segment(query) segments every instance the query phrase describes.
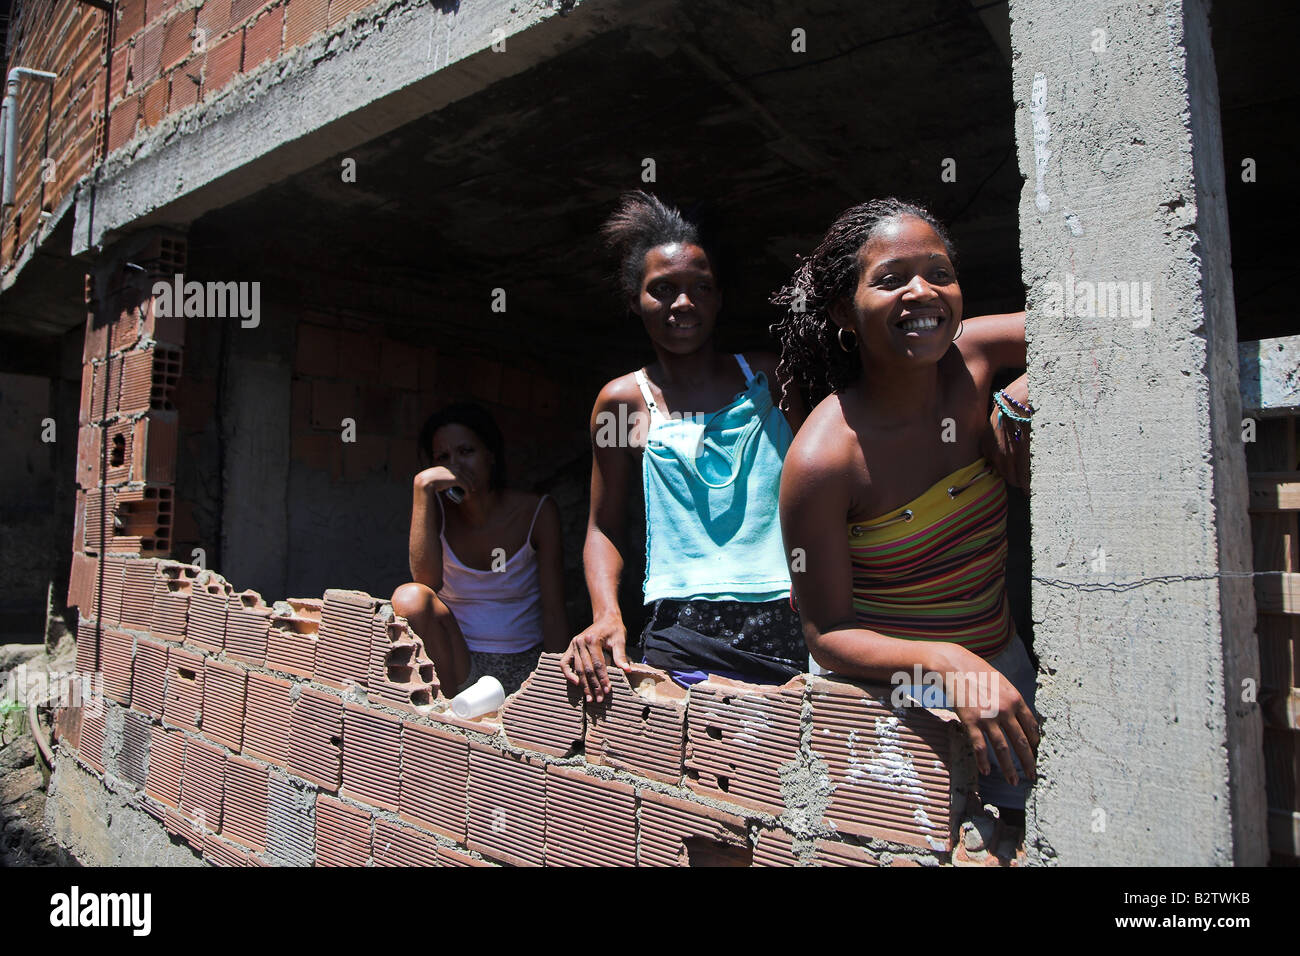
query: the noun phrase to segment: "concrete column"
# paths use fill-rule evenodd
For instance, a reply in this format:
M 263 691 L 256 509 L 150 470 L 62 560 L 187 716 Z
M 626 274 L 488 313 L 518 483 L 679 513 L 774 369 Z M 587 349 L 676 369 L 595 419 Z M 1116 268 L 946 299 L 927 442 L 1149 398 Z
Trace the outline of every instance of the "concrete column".
M 1041 862 L 1071 864 L 1257 864 L 1267 860 L 1260 715 L 1246 678 L 1258 679 L 1246 488 L 1217 85 L 1205 0 L 1117 5 L 1107 0 L 1011 0 L 1018 152 L 1025 183 L 1020 210 L 1023 274 L 1029 300 L 1030 386 L 1036 412 L 1033 443 L 1033 606 L 1041 665 L 1038 705 L 1046 730 L 1029 824 L 1030 853 Z

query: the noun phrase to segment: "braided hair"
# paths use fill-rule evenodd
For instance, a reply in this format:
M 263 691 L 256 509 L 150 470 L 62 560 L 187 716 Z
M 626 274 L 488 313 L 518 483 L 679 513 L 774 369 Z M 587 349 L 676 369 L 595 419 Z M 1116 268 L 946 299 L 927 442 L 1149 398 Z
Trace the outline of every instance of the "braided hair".
M 622 196 L 618 207 L 601 228 L 601 234 L 607 245 L 620 256 L 620 266 L 618 276 L 619 287 L 626 299 L 637 299 L 644 274 L 645 255 L 652 249 L 670 243 L 701 245 L 697 226 L 684 217 L 677 208 L 667 205 L 653 195 L 642 190 L 628 191 Z
M 854 294 L 860 275 L 859 252 L 881 225 L 907 215 L 925 221 L 937 233 L 955 266 L 955 251 L 944 226 L 926 208 L 891 197 L 872 200 L 847 209 L 836 219 L 810 257 L 802 257 L 789 283 L 772 295 L 770 302 L 787 308 L 785 314 L 769 329 L 781 347 L 777 374 L 782 383 L 781 408 L 788 410 L 788 390 L 791 383 L 802 390 L 810 408 L 860 378 L 862 368 L 857 351 L 845 352 L 837 342 L 839 327 L 830 314 L 832 304 Z

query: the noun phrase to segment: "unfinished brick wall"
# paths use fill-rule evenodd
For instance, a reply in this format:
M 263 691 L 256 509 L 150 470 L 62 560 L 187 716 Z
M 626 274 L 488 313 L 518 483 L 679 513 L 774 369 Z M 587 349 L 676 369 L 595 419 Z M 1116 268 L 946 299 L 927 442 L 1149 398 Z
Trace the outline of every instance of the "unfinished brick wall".
M 86 277 L 85 301 L 88 307 L 76 465 L 77 501 L 68 605 L 86 609 L 96 588 L 105 595 L 116 593 L 99 583 L 101 561 L 124 555 L 161 556 L 170 555 L 174 520 L 178 419 L 172 396 L 180 377 L 184 318 L 159 316 L 147 291 L 155 279 L 183 270 L 186 251 L 184 239 L 158 231 L 138 242 L 130 263 L 111 264 Z M 119 608 L 115 605 L 105 619 L 117 623 Z
M 47 86 L 23 80 L 18 97 L 18 144 L 14 207 L 5 224 L 0 264 L 10 265 L 41 224 L 40 211 L 56 209 L 100 160 L 156 127 L 163 119 L 210 98 L 236 80 L 324 32 L 340 26 L 350 15 L 374 4 L 374 0 L 209 0 L 197 4 L 180 0 L 119 0 L 112 14 L 83 4 L 33 0 L 18 7 L 9 32 L 9 67 L 21 66 L 57 73 L 52 100 Z
M 20 5 L 9 27 L 8 41 L 9 61 L 4 69 L 20 66 L 59 74 L 52 87 L 25 79 L 19 85 L 14 207 L 6 212 L 0 264 L 8 266 L 41 226 L 41 210 L 54 210 L 71 192 L 77 181 L 89 171 L 101 151 L 104 72 L 101 65 L 107 45 L 107 14 L 88 5 L 41 0 Z
M 468 722 L 453 716 L 421 644 L 390 606 L 361 592 L 330 590 L 322 597 L 267 604 L 209 571 L 158 559 L 111 556 L 79 630 L 79 663 L 104 671 L 105 707 L 62 714 L 60 746 L 214 865 L 934 865 L 999 862 L 982 844 L 988 821 L 965 812 L 973 771 L 965 735 L 949 714 L 916 708 L 891 711 L 886 690 L 803 676 L 782 687 L 758 687 L 715 678 L 686 692 L 650 667 L 615 673 L 612 697 L 601 705 L 586 705 L 562 678 L 556 654 L 549 654 L 499 713 Z

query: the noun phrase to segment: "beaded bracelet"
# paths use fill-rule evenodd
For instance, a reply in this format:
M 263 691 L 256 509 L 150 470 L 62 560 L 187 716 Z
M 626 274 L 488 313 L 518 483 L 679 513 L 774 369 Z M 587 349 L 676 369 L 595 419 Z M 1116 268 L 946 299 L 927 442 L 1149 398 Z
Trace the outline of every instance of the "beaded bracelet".
M 1002 389 L 998 392 L 1008 402 L 1018 410 L 1027 415 L 1032 415 L 1034 411 L 1031 407 L 1020 403 Z
M 1020 441 L 1022 437 L 1021 423 L 1028 424 L 1032 419 L 1027 415 L 1020 415 L 1010 409 L 1008 402 L 1015 405 L 1019 408 L 1023 408 L 1001 390 L 993 394 L 998 407 L 998 425 L 1001 426 L 1001 421 L 1004 416 L 1016 423 L 1013 427 L 1012 436 L 1013 440 Z
M 998 405 L 1000 412 L 1015 421 L 1023 423 L 1030 423 L 1032 411 L 1017 403 L 1008 396 L 1002 390 L 995 393 L 994 398 Z M 1023 410 L 1026 414 L 1018 414 L 1009 407 L 1008 402 Z

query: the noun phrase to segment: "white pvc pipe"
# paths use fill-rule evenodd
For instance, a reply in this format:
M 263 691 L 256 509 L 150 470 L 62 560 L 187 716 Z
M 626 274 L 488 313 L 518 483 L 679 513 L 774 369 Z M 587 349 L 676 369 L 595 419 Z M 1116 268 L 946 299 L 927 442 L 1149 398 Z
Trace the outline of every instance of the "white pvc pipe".
M 48 83 L 58 78 L 56 73 L 15 66 L 8 72 L 2 114 L 2 124 L 3 128 L 0 132 L 0 140 L 3 144 L 3 181 L 1 205 L 6 209 L 13 205 L 15 155 L 17 142 L 17 95 L 20 76 L 26 76 Z

